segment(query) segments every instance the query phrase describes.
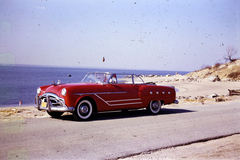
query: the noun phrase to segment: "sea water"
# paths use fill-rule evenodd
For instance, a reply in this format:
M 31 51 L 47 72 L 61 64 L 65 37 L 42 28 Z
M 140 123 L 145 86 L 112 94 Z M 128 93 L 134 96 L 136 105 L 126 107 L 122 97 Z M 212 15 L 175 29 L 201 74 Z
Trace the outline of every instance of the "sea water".
M 183 75 L 189 73 L 184 71 L 168 71 L 146 70 L 132 70 L 110 69 L 106 69 L 84 68 L 66 68 L 52 67 L 20 66 L 16 66 L 12 67 L 8 66 L 0 66 L 0 107 L 12 107 L 19 106 L 19 101 L 21 101 L 22 106 L 27 106 L 34 105 L 35 101 L 34 98 L 36 95 L 36 91 L 38 87 L 44 85 L 53 84 L 53 80 L 56 84 L 59 79 L 63 83 L 73 83 L 80 82 L 85 75 L 90 72 L 104 72 L 127 73 L 131 73 L 139 75 L 139 74 L 144 75 L 151 75 L 149 74 L 158 75 L 166 75 L 168 74 L 173 75 L 177 72 Z

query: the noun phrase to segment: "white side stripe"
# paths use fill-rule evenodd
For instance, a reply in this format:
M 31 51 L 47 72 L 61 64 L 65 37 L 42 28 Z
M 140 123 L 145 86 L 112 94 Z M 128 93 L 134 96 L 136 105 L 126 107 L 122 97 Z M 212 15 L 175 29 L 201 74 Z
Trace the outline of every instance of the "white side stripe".
M 134 99 L 130 99 L 120 100 L 106 101 L 99 96 L 100 95 L 95 94 L 95 96 L 96 96 L 108 105 L 111 106 L 125 105 L 140 104 L 143 102 L 137 102 L 127 103 L 113 104 L 108 104 L 111 102 L 117 102 L 126 101 L 141 100 L 140 98 Z
M 141 100 L 141 98 L 136 98 L 138 99 L 126 99 L 118 100 L 106 101 L 110 103 L 112 102 L 116 102 L 127 101 L 134 101 Z

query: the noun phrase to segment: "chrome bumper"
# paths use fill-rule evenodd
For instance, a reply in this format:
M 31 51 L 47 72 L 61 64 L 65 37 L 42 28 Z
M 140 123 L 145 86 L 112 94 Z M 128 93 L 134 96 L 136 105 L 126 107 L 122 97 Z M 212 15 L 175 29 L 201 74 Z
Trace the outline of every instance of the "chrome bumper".
M 35 104 L 36 104 L 35 108 L 37 108 L 39 110 L 46 110 L 50 112 L 72 112 L 76 109 L 73 107 L 69 107 L 65 105 L 65 100 L 52 93 L 46 93 L 41 96 L 36 95 L 35 100 Z
M 180 102 L 177 100 L 175 100 L 174 103 L 177 104 Z

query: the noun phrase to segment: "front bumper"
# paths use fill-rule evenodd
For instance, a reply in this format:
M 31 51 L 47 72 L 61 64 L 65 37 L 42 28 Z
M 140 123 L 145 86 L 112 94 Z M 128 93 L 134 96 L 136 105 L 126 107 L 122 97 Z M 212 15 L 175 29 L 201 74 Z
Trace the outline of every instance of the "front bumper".
M 46 93 L 41 96 L 37 95 L 36 94 L 35 100 L 35 104 L 36 104 L 35 108 L 37 108 L 39 110 L 46 110 L 50 112 L 74 112 L 75 108 L 73 107 L 69 107 L 65 105 L 65 100 L 52 93 Z

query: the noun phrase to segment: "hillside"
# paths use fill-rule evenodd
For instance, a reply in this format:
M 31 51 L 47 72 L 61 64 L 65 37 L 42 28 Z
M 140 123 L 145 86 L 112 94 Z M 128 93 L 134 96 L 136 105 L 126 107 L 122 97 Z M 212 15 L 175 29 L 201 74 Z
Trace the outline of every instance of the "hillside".
M 222 80 L 240 80 L 240 59 L 236 60 L 236 61 L 223 64 L 215 64 L 215 65 L 211 67 L 207 67 L 203 69 L 189 73 L 185 76 L 193 77 L 197 77 L 206 78 L 213 76 L 217 76 Z

